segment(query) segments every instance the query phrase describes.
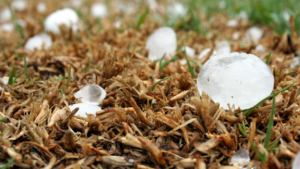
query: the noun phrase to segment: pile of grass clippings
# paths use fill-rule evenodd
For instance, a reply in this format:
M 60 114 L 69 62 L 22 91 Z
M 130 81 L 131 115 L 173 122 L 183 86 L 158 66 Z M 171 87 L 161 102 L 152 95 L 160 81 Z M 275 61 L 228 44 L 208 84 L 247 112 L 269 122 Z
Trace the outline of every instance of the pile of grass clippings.
M 180 60 L 186 60 L 184 52 L 179 49 L 175 55 L 179 58 L 161 68 L 159 62 L 148 61 L 145 45 L 147 39 L 154 30 L 164 25 L 156 16 L 164 17 L 162 13 L 152 11 L 142 20 L 134 18 L 135 14 L 128 15 L 116 12 L 107 18 L 101 19 L 94 18 L 86 13 L 80 12 L 91 3 L 86 3 L 79 11 L 84 28 L 77 32 L 72 32 L 64 27 L 61 27 L 62 35 L 51 34 L 53 44 L 49 49 L 31 52 L 25 51 L 23 46 L 28 38 L 43 31 L 43 19 L 54 10 L 63 6 L 58 2 L 47 1 L 48 13 L 38 15 L 35 9 L 36 1 L 30 1 L 28 10 L 16 14 L 27 22 L 27 27 L 23 31 L 25 36 L 23 40 L 16 29 L 11 33 L 0 32 L 0 77 L 11 76 L 11 82 L 7 85 L 0 79 L 1 92 L 0 97 L 0 162 L 2 167 L 31 168 L 165 168 L 222 168 L 222 166 L 230 166 L 229 162 L 234 153 L 241 149 L 249 149 L 251 161 L 248 167 L 269 168 L 291 168 L 293 160 L 300 149 L 299 141 L 300 111 L 299 81 L 300 73 L 299 66 L 289 68 L 300 48 L 300 39 L 296 31 L 276 36 L 270 27 L 260 25 L 265 34 L 259 42 L 267 48 L 265 52 L 254 51 L 256 44 L 248 44 L 241 40 L 232 40 L 232 33 L 239 31 L 242 38 L 250 25 L 249 21 L 240 21 L 239 27 L 231 28 L 226 26 L 227 17 L 223 14 L 213 14 L 217 21 L 213 22 L 209 19 L 200 17 L 202 27 L 209 25 L 209 29 L 203 35 L 179 25 L 176 29 L 178 37 L 178 49 L 184 44 L 196 50 L 197 55 L 205 48 L 214 48 L 216 41 L 227 40 L 231 43 L 231 51 L 252 53 L 264 60 L 272 53 L 268 63 L 275 77 L 274 94 L 274 104 L 271 97 L 250 113 L 245 114 L 241 110 L 234 107 L 224 109 L 204 94 L 200 97 L 196 85 L 196 76 L 191 75 L 188 64 L 181 64 Z M 74 93 L 88 84 L 98 84 L 106 90 L 107 95 L 101 106 L 102 110 L 85 118 L 74 116 L 77 109 L 71 112 L 68 105 L 80 102 L 74 98 Z M 195 56 L 188 59 L 192 68 L 198 74 L 203 64 L 209 59 L 211 53 L 200 60 Z M 118 18 L 122 19 L 121 28 L 115 28 L 113 24 Z M 268 127 L 272 111 L 275 121 Z M 143 14 L 144 8 L 135 12 L 139 16 Z M 187 15 L 186 24 L 192 23 L 191 18 Z M 292 16 L 290 23 L 292 30 L 294 29 Z M 268 136 L 269 143 L 264 145 Z M 266 133 L 271 126 L 271 133 Z M 279 92 L 288 86 L 287 90 Z M 113 2 L 111 8 L 115 10 Z

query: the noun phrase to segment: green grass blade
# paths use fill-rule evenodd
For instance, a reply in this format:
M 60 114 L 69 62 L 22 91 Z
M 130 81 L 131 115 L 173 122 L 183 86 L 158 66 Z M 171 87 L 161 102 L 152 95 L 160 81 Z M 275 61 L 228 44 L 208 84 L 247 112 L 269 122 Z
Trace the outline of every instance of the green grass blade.
M 0 119 L 0 124 L 2 122 L 6 122 L 7 120 L 7 118 L 2 118 L 4 119 Z
M 71 62 L 69 66 L 68 76 L 67 80 L 66 87 L 68 86 L 70 82 L 71 70 Z
M 17 30 L 23 40 L 25 37 L 24 33 L 22 29 L 22 28 L 18 22 L 16 14 L 15 14 L 11 8 L 11 6 L 9 2 L 9 0 L 5 0 L 5 2 L 10 11 L 11 15 L 11 19 L 13 23 L 16 30 Z
M 245 131 L 239 123 L 238 126 L 239 130 L 243 137 L 246 137 L 247 136 L 247 132 L 246 134 Z
M 14 79 L 14 76 L 17 70 L 14 66 L 13 66 L 12 70 L 9 72 L 9 77 L 8 84 L 13 85 L 14 83 L 13 84 Z
M 190 72 L 192 76 L 196 76 L 196 72 L 195 72 L 190 63 L 190 61 L 188 57 L 186 52 L 186 48 L 184 47 L 185 58 L 186 58 L 187 63 L 189 71 Z M 184 46 L 187 46 L 185 44 L 184 42 Z
M 8 169 L 11 164 L 12 164 L 15 159 L 14 158 L 10 159 L 4 166 L 1 166 L 2 169 Z
M 269 64 L 270 57 L 272 52 L 270 52 L 267 58 L 266 63 L 268 66 Z
M 178 57 L 173 57 L 172 59 L 168 60 L 159 66 L 159 71 L 160 71 L 170 63 L 175 61 L 179 59 Z M 161 62 L 160 61 L 160 63 L 161 63 Z
M 96 20 L 98 25 L 100 28 L 101 29 L 103 29 L 103 26 L 101 21 L 98 17 Z
M 153 85 L 152 89 L 153 89 L 161 82 L 170 78 L 168 77 L 165 78 L 160 80 Z
M 145 12 L 139 17 L 136 25 L 136 29 L 140 29 L 141 24 L 143 23 L 146 18 L 146 17 L 149 13 L 149 9 L 147 8 Z
M 269 123 L 267 129 L 266 137 L 264 147 L 267 148 L 268 148 L 268 146 L 271 136 L 273 125 L 274 116 L 275 110 L 275 96 L 273 96 L 273 102 L 271 112 Z
M 202 65 L 195 61 L 196 60 L 191 60 L 191 62 L 192 62 L 198 66 L 198 67 L 202 68 Z
M 291 87 L 295 82 L 293 82 L 293 83 L 284 88 L 283 89 L 272 94 L 267 97 L 251 108 L 250 109 L 242 110 L 244 113 L 245 111 L 244 115 L 247 116 L 251 114 L 253 110 L 254 110 L 262 104 L 267 100 L 273 97 L 274 97 L 280 93 L 283 92 Z
M 166 53 L 161 57 L 163 58 L 159 59 L 159 69 L 161 67 L 162 63 L 163 60 L 166 55 Z

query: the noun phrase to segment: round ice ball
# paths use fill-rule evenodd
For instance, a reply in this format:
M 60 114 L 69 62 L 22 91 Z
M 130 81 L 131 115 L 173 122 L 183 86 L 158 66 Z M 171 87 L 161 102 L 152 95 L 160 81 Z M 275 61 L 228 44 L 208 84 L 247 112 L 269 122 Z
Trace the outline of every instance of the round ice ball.
M 68 8 L 63 8 L 65 9 L 58 10 L 52 13 L 46 18 L 44 23 L 45 25 L 45 30 L 47 31 L 51 31 L 54 33 L 60 33 L 60 25 L 64 25 L 68 27 L 72 27 L 73 32 L 74 31 L 77 31 L 79 26 L 78 24 L 79 20 L 77 13 L 72 9 Z
M 51 37 L 46 34 L 42 33 L 43 34 L 39 34 L 32 37 L 28 39 L 26 43 L 25 44 L 25 49 L 29 50 L 30 51 L 34 51 L 36 49 L 41 51 L 43 44 L 45 49 L 49 48 L 52 44 L 52 40 Z
M 197 83 L 198 90 L 201 96 L 202 95 L 202 91 L 211 96 L 214 102 L 219 102 L 221 107 L 227 108 L 228 102 L 231 106 L 234 104 L 236 108 L 239 107 L 242 109 L 247 109 L 252 107 L 269 95 L 272 92 L 274 84 L 274 78 L 272 73 L 269 68 L 261 59 L 256 56 L 252 54 L 240 53 L 234 53 L 225 53 L 216 55 L 207 61 L 203 66 L 198 76 Z
M 174 56 L 177 46 L 177 39 L 175 31 L 172 28 L 168 27 L 161 27 L 153 32 L 148 39 L 146 43 L 146 49 L 150 50 L 149 51 L 149 53 L 148 58 L 153 61 L 156 60 L 161 59 L 166 53 L 166 56 L 170 56 L 170 55 Z

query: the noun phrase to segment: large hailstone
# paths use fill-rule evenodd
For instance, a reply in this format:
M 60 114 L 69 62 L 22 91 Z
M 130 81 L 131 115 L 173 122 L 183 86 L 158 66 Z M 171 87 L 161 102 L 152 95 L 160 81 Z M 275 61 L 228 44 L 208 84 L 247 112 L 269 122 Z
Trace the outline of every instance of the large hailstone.
M 43 43 L 45 49 L 49 48 L 52 44 L 52 42 L 51 37 L 46 34 L 40 34 L 36 35 L 28 39 L 25 45 L 25 49 L 29 50 L 30 51 L 34 51 L 35 49 L 40 50 L 42 49 Z
M 93 84 L 89 84 L 87 85 L 78 91 L 74 94 L 74 97 L 81 100 L 84 103 L 95 105 L 99 105 L 104 99 L 106 96 L 106 92 L 103 88 L 98 85 Z
M 93 4 L 91 8 L 91 12 L 94 17 L 99 17 L 103 18 L 107 16 L 108 15 L 108 11 L 106 5 L 102 3 L 97 3 Z
M 251 28 L 247 30 L 246 35 L 246 39 L 248 43 L 254 42 L 252 43 L 257 44 L 261 38 L 263 34 L 263 32 L 257 27 L 251 27 Z
M 57 34 L 60 33 L 60 25 L 64 25 L 67 27 L 72 27 L 73 32 L 74 31 L 77 31 L 79 27 L 79 19 L 77 14 L 73 9 L 67 8 L 63 8 L 65 9 L 58 10 L 52 13 L 46 18 L 44 23 L 45 25 L 45 30 L 48 31 L 52 31 L 52 32 Z
M 177 45 L 177 39 L 175 31 L 172 28 L 168 27 L 161 27 L 153 32 L 148 39 L 146 43 L 146 49 L 150 50 L 149 51 L 149 53 L 148 58 L 153 61 L 156 60 L 161 59 L 165 53 L 167 57 L 168 56 L 174 56 L 176 51 Z
M 101 109 L 100 107 L 92 104 L 84 103 L 79 103 L 77 104 L 69 105 L 70 110 L 72 111 L 76 108 L 78 107 L 80 109 L 76 112 L 75 116 L 79 116 L 85 118 L 87 118 L 86 112 L 87 114 L 91 114 L 95 115 L 97 111 L 100 111 Z
M 202 92 L 204 92 L 209 95 L 210 95 L 214 102 L 219 102 L 221 107 L 227 107 L 227 104 L 234 105 L 243 109 L 247 109 L 252 107 L 260 101 L 266 97 L 272 92 L 274 84 L 274 78 L 272 73 L 269 68 L 261 59 L 256 56 L 252 54 L 240 53 L 225 53 L 216 55 L 208 60 L 203 66 L 198 76 L 197 83 L 198 91 L 202 96 Z

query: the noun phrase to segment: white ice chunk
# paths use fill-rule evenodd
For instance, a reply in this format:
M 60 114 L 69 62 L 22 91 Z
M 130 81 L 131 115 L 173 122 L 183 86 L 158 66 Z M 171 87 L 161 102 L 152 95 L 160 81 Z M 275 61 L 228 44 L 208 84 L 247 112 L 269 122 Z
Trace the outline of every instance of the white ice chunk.
M 251 43 L 253 41 L 254 44 L 257 44 L 261 38 L 263 34 L 263 32 L 257 27 L 251 27 L 251 28 L 247 30 L 246 35 L 246 39 L 248 43 Z
M 52 13 L 46 18 L 44 23 L 45 25 L 45 30 L 47 31 L 51 31 L 54 33 L 60 33 L 60 25 L 64 25 L 67 27 L 72 27 L 73 32 L 74 31 L 77 31 L 79 28 L 78 23 L 79 25 L 79 19 L 77 14 L 73 9 L 67 8 L 63 8 L 65 9 L 58 10 Z
M 230 20 L 229 19 L 226 23 L 227 27 L 234 27 L 238 26 L 238 20 L 234 19 Z
M 225 0 L 221 0 L 220 2 L 219 0 L 219 7 L 220 9 L 224 9 L 226 7 L 226 3 Z
M 200 59 L 207 55 L 211 50 L 211 48 L 207 48 L 205 49 L 199 54 L 198 59 Z
M 3 32 L 8 32 L 8 33 L 13 31 L 14 29 L 14 24 L 12 23 L 5 23 L 0 26 L 0 30 L 5 31 Z M 17 21 L 20 26 L 24 28 L 26 28 L 26 22 L 20 19 L 17 20 Z
M 69 0 L 71 6 L 75 8 L 80 8 L 83 2 L 83 0 Z
M 19 11 L 24 11 L 26 9 L 27 5 L 27 1 L 23 0 L 14 0 L 11 4 L 12 9 Z
M 195 55 L 195 53 L 196 53 L 194 49 L 188 46 L 183 46 L 182 49 L 183 53 L 186 49 L 187 56 L 191 57 Z
M 29 50 L 30 51 L 34 51 L 35 49 L 40 50 L 41 50 L 44 43 L 44 48 L 46 49 L 50 47 L 52 45 L 52 41 L 51 37 L 46 34 L 42 33 L 43 34 L 38 34 L 28 39 L 26 43 L 25 44 L 25 49 Z
M 219 102 L 221 107 L 227 108 L 228 102 L 231 106 L 234 104 L 236 108 L 239 107 L 242 109 L 247 109 L 252 107 L 260 101 L 267 97 L 272 92 L 274 84 L 274 78 L 272 73 L 267 65 L 261 59 L 256 56 L 252 54 L 240 53 L 234 52 L 236 53 L 229 53 L 219 54 L 212 57 L 204 64 L 198 76 L 197 83 L 198 91 L 202 96 L 202 91 L 211 96 L 214 102 Z
M 5 22 L 10 20 L 11 18 L 11 13 L 8 7 L 7 7 L 3 9 L 2 9 L 0 14 L 0 18 L 2 22 Z
M 159 7 L 159 5 L 158 5 L 156 0 L 147 0 L 147 4 L 148 4 L 150 9 L 153 10 L 157 10 Z
M 266 50 L 266 48 L 262 45 L 260 44 L 255 47 L 255 51 L 260 52 L 265 52 Z
M 100 17 L 103 18 L 107 16 L 108 15 L 108 11 L 106 5 L 102 3 L 96 3 L 92 5 L 91 10 L 92 16 L 96 17 Z
M 231 161 L 230 163 L 234 166 L 236 166 L 242 168 L 247 166 L 250 162 L 250 160 L 249 151 L 245 149 L 242 149 L 238 151 L 231 157 Z
M 246 12 L 245 11 L 241 11 L 237 16 L 237 18 L 243 20 L 243 21 L 247 21 L 248 20 L 248 16 Z
M 182 4 L 178 2 L 174 2 L 176 3 L 173 3 L 167 7 L 167 13 L 172 16 L 175 17 L 184 17 L 187 13 L 187 8 Z
M 102 109 L 98 106 L 91 104 L 83 103 L 79 103 L 77 104 L 69 105 L 70 110 L 72 111 L 76 108 L 78 107 L 79 109 L 75 115 L 75 116 L 79 116 L 85 118 L 87 118 L 86 112 L 87 114 L 91 114 L 96 115 L 96 112 L 101 110 Z
M 298 153 L 294 159 L 292 167 L 292 169 L 300 169 L 300 152 L 298 152 Z
M 234 40 L 238 40 L 240 36 L 240 33 L 238 32 L 234 32 L 232 36 L 232 37 Z
M 214 53 L 212 54 L 216 54 L 229 53 L 231 52 L 231 48 L 229 43 L 226 41 L 220 41 L 222 42 L 218 42 L 214 50 Z
M 146 43 L 146 49 L 150 50 L 149 51 L 149 54 L 148 58 L 153 61 L 162 58 L 165 53 L 167 57 L 171 55 L 174 56 L 176 51 L 177 45 L 177 39 L 175 31 L 171 28 L 169 27 L 161 27 L 153 32 L 148 39 Z
M 293 61 L 290 66 L 292 68 L 296 68 L 294 67 L 299 66 L 299 57 L 295 57 L 294 56 Z
M 0 79 L 6 84 L 8 84 L 9 78 L 10 77 L 5 76 Z M 2 89 L 1 85 L 0 87 L 0 91 Z
M 93 84 L 89 84 L 87 85 L 75 93 L 74 96 L 75 98 L 79 99 L 84 103 L 92 104 L 94 105 L 98 105 L 103 101 L 106 96 L 106 92 L 103 88 L 98 85 Z
M 46 12 L 47 8 L 45 3 L 43 2 L 39 2 L 37 5 L 37 11 L 42 14 Z
M 120 28 L 121 27 L 122 21 L 121 20 L 117 20 L 117 21 L 113 23 L 114 27 L 116 28 Z

